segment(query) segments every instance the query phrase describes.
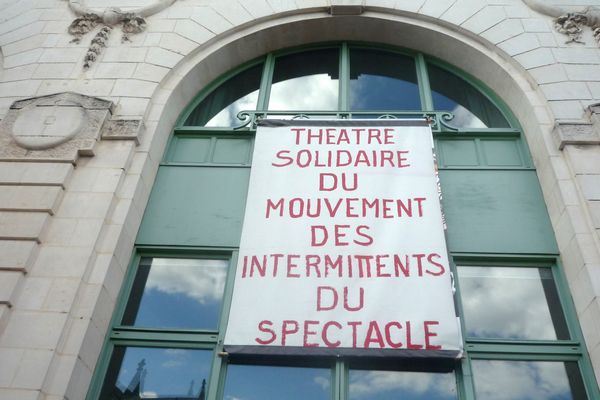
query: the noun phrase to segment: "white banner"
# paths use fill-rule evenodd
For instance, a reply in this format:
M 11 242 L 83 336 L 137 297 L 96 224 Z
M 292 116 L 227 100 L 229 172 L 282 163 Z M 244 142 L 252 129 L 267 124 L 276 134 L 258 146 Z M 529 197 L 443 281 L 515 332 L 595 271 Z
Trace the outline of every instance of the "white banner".
M 270 126 L 260 126 L 257 130 L 249 189 L 232 301 L 225 339 L 225 346 L 269 346 L 340 349 L 389 349 L 427 352 L 431 355 L 451 350 L 454 356 L 461 350 L 460 330 L 455 312 L 448 259 L 432 151 L 432 133 L 425 121 L 355 121 L 266 121 Z

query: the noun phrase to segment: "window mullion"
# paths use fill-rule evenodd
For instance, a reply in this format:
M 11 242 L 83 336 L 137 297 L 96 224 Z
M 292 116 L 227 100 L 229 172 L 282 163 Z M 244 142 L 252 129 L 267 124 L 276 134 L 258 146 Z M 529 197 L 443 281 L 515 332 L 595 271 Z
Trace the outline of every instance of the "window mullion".
M 350 57 L 348 44 L 344 42 L 341 47 L 340 52 L 339 80 L 339 105 L 338 109 L 342 111 L 347 111 L 349 108 L 349 91 L 350 69 Z
M 423 110 L 430 111 L 434 109 L 433 102 L 429 80 L 427 70 L 426 62 L 422 53 L 416 55 L 415 59 L 417 74 L 418 84 L 421 102 L 421 106 Z
M 259 91 L 259 95 L 257 103 L 257 110 L 262 111 L 267 109 L 270 91 L 271 86 L 274 67 L 274 57 L 272 53 L 269 53 L 266 58 L 261 79 L 261 82 Z
M 333 400 L 348 400 L 348 389 L 349 385 L 347 381 L 348 381 L 348 367 L 347 363 L 343 361 L 338 359 L 335 363 L 333 374 L 332 391 L 332 396 Z

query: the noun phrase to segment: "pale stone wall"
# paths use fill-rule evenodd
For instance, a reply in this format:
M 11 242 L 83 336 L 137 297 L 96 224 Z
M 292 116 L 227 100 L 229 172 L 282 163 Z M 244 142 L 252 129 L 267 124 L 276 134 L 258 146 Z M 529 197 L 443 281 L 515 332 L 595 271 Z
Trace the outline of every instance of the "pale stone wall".
M 114 28 L 105 48 L 88 70 L 83 68 L 85 54 L 100 25 L 75 44 L 66 30 L 75 17 L 65 0 L 0 0 L 0 119 L 6 119 L 15 100 L 68 91 L 113 101 L 110 119 L 142 118 L 146 128 L 138 140 L 109 141 L 100 133 L 93 149 L 71 159 L 1 158 L 0 163 L 0 399 L 81 399 L 85 396 L 131 253 L 133 243 L 159 162 L 177 116 L 200 89 L 227 70 L 268 51 L 317 41 L 350 39 L 387 43 L 416 49 L 448 61 L 485 82 L 512 108 L 523 126 L 536 166 L 581 324 L 598 379 L 600 376 L 600 109 L 585 115 L 587 106 L 600 102 L 600 49 L 589 28 L 584 29 L 582 43 L 565 43 L 569 38 L 554 31 L 552 18 L 537 13 L 518 0 L 181 0 L 147 19 L 146 31 L 130 36 L 131 42 L 121 43 L 121 28 Z M 150 4 L 150 0 L 88 0 L 88 4 L 100 12 L 109 5 L 132 9 Z M 330 16 L 330 6 L 363 6 L 361 15 Z M 555 0 L 548 2 L 577 11 L 596 2 L 592 0 Z

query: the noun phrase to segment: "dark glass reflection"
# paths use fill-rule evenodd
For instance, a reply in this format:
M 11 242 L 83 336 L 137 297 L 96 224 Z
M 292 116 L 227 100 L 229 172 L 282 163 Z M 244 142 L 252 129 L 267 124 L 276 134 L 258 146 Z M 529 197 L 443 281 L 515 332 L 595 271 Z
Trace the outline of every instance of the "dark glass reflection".
M 350 370 L 349 396 L 350 400 L 358 400 L 362 399 L 375 400 L 453 400 L 458 398 L 454 373 L 437 373 L 394 371 L 372 371 Z
M 493 103 L 467 82 L 455 75 L 434 65 L 428 64 L 428 71 L 434 106 L 435 110 L 450 111 L 454 114 L 454 119 L 450 121 L 450 125 L 463 128 L 484 128 L 489 127 L 504 128 L 508 128 L 509 124 L 498 109 Z
M 184 126 L 200 126 L 219 127 L 234 126 L 239 125 L 241 121 L 237 119 L 237 115 L 240 111 L 256 109 L 263 66 L 263 64 L 259 64 L 244 71 L 232 77 L 207 96 L 194 110 L 190 115 L 185 122 Z
M 458 267 L 458 275 L 467 337 L 546 340 L 569 339 L 569 335 L 551 271 L 547 268 L 483 267 Z
M 208 259 L 143 258 L 140 263 L 123 319 L 123 325 L 131 325 L 141 327 L 193 329 L 216 329 L 219 321 L 219 317 L 228 263 L 228 260 Z
M 207 350 L 195 350 L 168 348 L 116 347 L 110 361 L 106 378 L 101 391 L 100 400 L 125 400 L 153 398 L 186 400 L 191 399 L 205 400 L 207 390 L 206 383 L 209 377 L 212 358 L 212 352 Z
M 415 64 L 411 57 L 377 50 L 351 49 L 350 56 L 350 109 L 357 111 L 382 110 L 417 110 L 421 109 Z
M 494 400 L 586 400 L 587 398 L 581 375 L 576 362 L 515 361 L 485 360 L 472 360 L 472 366 L 477 399 Z
M 331 384 L 331 373 L 330 369 L 312 368 L 264 366 L 235 365 L 228 365 L 227 374 L 224 392 L 224 399 L 240 399 L 251 400 L 274 399 L 297 400 L 322 400 L 330 400 Z
M 276 111 L 295 110 L 336 110 L 338 105 L 339 65 L 338 49 L 324 49 L 299 53 L 278 57 L 275 62 L 275 66 L 269 100 L 268 109 Z

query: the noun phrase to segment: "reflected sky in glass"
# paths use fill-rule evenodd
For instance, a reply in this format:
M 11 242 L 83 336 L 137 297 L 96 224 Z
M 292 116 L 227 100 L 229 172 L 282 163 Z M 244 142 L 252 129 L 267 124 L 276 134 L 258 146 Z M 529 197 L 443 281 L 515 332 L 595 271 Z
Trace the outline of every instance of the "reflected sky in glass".
M 241 121 L 237 118 L 237 114 L 241 111 L 248 110 L 255 110 L 257 105 L 259 89 L 262 73 L 263 63 L 249 68 L 232 77 L 206 96 L 194 110 L 187 119 L 184 125 L 189 126 L 198 126 L 219 127 L 240 125 Z
M 560 339 L 568 339 L 568 332 L 550 269 L 544 268 L 486 267 L 470 267 L 458 267 L 458 275 L 465 322 L 468 337 L 515 339 L 555 340 Z
M 144 258 L 140 263 L 130 297 L 123 320 L 123 324 L 141 327 L 195 329 L 217 329 L 227 270 L 228 260 L 206 259 Z
M 331 374 L 330 369 L 318 368 L 311 368 L 268 366 L 228 365 L 224 394 L 224 400 L 270 400 L 274 399 L 297 400 L 330 400 Z
M 238 113 L 242 111 L 255 110 L 258 99 L 259 91 L 257 90 L 252 92 L 228 105 L 208 121 L 205 126 L 210 127 L 220 127 L 241 125 L 239 124 L 243 121 L 237 118 Z
M 421 108 L 414 60 L 410 57 L 377 50 L 352 49 L 350 55 L 350 109 L 358 111 L 379 110 L 417 110 Z
M 435 110 L 446 111 L 451 111 L 454 115 L 454 119 L 448 122 L 454 127 L 467 128 L 509 127 L 508 123 L 497 107 L 486 97 L 471 85 L 462 79 L 448 71 L 434 65 L 428 64 L 428 72 L 433 102 Z
M 207 350 L 195 350 L 166 348 L 116 347 L 111 360 L 107 377 L 100 396 L 100 400 L 109 400 L 134 397 L 124 397 L 123 394 L 139 393 L 141 398 L 162 398 L 166 397 L 182 399 L 198 399 L 202 388 L 203 379 L 208 382 L 212 357 L 212 352 Z
M 472 365 L 477 399 L 494 400 L 581 400 L 587 399 L 581 378 L 574 362 L 567 363 L 559 362 L 523 361 L 477 360 L 473 360 Z M 570 369 L 568 376 L 566 366 Z M 569 380 L 569 374 L 571 378 L 571 384 Z
M 275 62 L 275 66 L 269 100 L 268 109 L 276 111 L 295 110 L 336 110 L 338 105 L 339 69 L 339 62 L 338 49 L 324 49 L 299 53 L 278 57 Z
M 350 370 L 349 400 L 452 400 L 457 399 L 456 379 L 454 373 L 438 373 L 391 371 L 374 371 Z

